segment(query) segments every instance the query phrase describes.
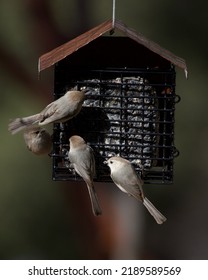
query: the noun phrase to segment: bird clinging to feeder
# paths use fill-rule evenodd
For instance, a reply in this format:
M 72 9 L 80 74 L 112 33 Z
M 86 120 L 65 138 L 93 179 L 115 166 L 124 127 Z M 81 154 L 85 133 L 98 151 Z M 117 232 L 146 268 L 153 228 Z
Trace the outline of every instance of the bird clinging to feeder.
M 143 183 L 142 179 L 138 176 L 131 164 L 128 160 L 124 159 L 121 157 L 112 157 L 103 163 L 107 164 L 109 166 L 111 174 L 111 177 L 113 181 L 118 187 L 120 190 L 135 198 L 139 201 L 141 201 L 146 208 L 149 212 L 154 218 L 158 224 L 162 224 L 163 223 L 167 220 L 165 216 L 150 202 L 144 194 L 142 187 Z
M 65 94 L 45 107 L 40 113 L 30 116 L 21 118 L 17 118 L 11 121 L 8 128 L 11 133 L 14 134 L 30 126 L 34 125 L 38 125 L 43 126 L 51 123 L 58 122 L 64 122 L 71 119 L 77 115 L 80 111 L 82 107 L 82 105 L 84 101 L 85 95 L 84 91 L 67 91 Z
M 87 186 L 91 202 L 93 212 L 95 216 L 101 215 L 102 211 L 100 207 L 95 189 L 93 181 L 93 178 L 95 174 L 95 165 L 96 165 L 92 148 L 88 145 L 86 144 L 85 140 L 81 137 L 77 135 L 74 135 L 69 138 L 70 146 L 70 148 L 68 153 L 68 157 L 76 172 L 82 177 L 85 182 Z
M 31 126 L 27 128 L 26 128 L 23 134 L 24 140 L 27 147 L 33 154 L 38 155 L 46 155 L 50 153 L 52 149 L 52 138 L 50 134 L 43 127 L 35 126 Z

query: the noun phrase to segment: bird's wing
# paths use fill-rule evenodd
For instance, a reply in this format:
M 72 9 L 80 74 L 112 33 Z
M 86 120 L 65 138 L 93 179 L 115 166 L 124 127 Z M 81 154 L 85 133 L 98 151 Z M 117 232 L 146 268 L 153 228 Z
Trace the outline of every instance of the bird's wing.
M 120 173 L 118 177 L 118 174 L 111 174 L 111 176 L 115 184 L 123 191 L 127 193 L 132 196 L 141 201 L 143 201 L 144 197 L 142 186 L 143 182 L 142 181 L 132 167 L 133 166 L 128 166 L 128 171 L 125 167 L 125 170 L 120 170 Z M 129 175 L 124 175 L 127 174 Z
M 53 121 L 55 119 L 53 118 L 52 120 L 51 116 L 52 118 L 56 113 L 57 115 L 58 110 L 58 106 L 57 102 L 53 102 L 49 104 L 45 107 L 46 108 L 42 110 L 40 114 L 41 114 L 42 118 L 40 122 L 41 123 L 42 123 L 46 120 L 49 120 L 50 117 L 50 120 L 50 121 L 46 123 L 48 123 Z
M 85 180 L 89 182 L 90 181 L 92 181 L 94 175 L 95 167 L 95 162 L 93 152 L 93 150 L 88 146 L 85 151 L 81 154 L 81 159 L 80 157 L 80 153 L 75 152 L 73 153 L 69 153 L 69 159 L 74 165 L 74 167 L 77 173 Z
M 93 178 L 96 174 L 95 163 L 94 153 L 93 149 L 89 146 L 87 146 L 87 150 L 89 151 L 90 155 L 89 169 L 90 169 L 92 176 Z

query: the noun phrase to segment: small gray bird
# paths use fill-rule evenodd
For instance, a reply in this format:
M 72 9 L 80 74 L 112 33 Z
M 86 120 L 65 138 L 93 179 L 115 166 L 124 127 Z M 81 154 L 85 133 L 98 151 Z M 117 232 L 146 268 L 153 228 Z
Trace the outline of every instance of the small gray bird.
M 8 130 L 13 134 L 14 134 L 29 126 L 34 125 L 38 125 L 42 126 L 47 124 L 59 122 L 64 122 L 76 116 L 80 111 L 85 98 L 85 91 L 67 91 L 63 96 L 46 106 L 40 113 L 30 116 L 21 118 L 17 118 L 13 120 L 9 123 Z
M 93 178 L 95 174 L 95 161 L 93 152 L 92 148 L 88 145 L 86 143 L 83 138 L 77 135 L 73 135 L 73 136 L 69 138 L 70 149 L 69 150 L 68 157 L 73 167 L 78 174 L 82 177 L 85 182 L 87 186 L 91 202 L 92 208 L 92 210 L 95 216 L 101 215 L 102 211 L 100 207 L 93 182 Z
M 43 155 L 51 153 L 52 145 L 51 135 L 43 128 L 37 126 L 27 127 L 23 134 L 26 145 L 31 152 L 36 155 Z
M 133 167 L 129 161 L 121 157 L 112 157 L 103 163 L 107 164 L 110 168 L 111 172 L 111 177 L 113 181 L 117 186 L 120 190 L 134 197 L 138 200 L 142 202 L 149 212 L 154 218 L 158 224 L 161 224 L 166 221 L 166 217 L 163 216 L 155 207 L 144 195 L 142 188 L 143 182 L 139 176 L 137 174 Z

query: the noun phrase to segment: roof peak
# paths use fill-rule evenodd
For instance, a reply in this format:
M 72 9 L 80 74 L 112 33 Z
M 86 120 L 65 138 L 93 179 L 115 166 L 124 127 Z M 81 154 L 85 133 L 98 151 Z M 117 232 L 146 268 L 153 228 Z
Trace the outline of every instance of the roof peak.
M 166 49 L 163 48 L 158 44 L 147 38 L 143 35 L 128 27 L 122 22 L 116 19 L 117 20 L 108 20 L 95 27 L 73 39 L 50 51 L 44 54 L 39 58 L 38 69 L 39 72 L 50 67 L 61 60 L 78 50 L 99 37 L 108 32 L 112 34 L 114 30 L 118 30 L 126 36 L 137 42 L 137 43 L 142 45 L 153 52 L 159 55 L 165 59 L 169 61 L 176 66 L 184 70 L 187 79 L 187 67 L 184 59 L 182 59 Z

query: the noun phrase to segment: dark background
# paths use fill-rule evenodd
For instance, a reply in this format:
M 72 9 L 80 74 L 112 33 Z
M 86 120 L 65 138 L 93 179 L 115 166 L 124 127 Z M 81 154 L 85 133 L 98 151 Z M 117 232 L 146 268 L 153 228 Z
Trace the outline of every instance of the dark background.
M 144 0 L 116 1 L 116 17 L 127 25 L 186 60 L 190 78 L 186 80 L 183 72 L 177 68 L 177 81 L 176 92 L 182 99 L 176 107 L 176 126 L 175 143 L 181 154 L 175 161 L 175 177 L 174 184 L 170 186 L 143 186 L 148 197 L 169 219 L 163 226 L 158 226 L 144 208 L 133 199 L 123 194 L 112 184 L 97 184 L 97 190 L 103 210 L 103 216 L 96 218 L 92 215 L 87 190 L 84 184 L 73 184 L 69 182 L 52 182 L 51 177 L 51 161 L 49 157 L 35 157 L 25 147 L 21 133 L 11 137 L 7 130 L 9 119 L 19 116 L 26 116 L 37 112 L 53 99 L 53 69 L 45 70 L 38 81 L 38 60 L 39 56 L 68 41 L 112 17 L 112 1 L 45 0 L 1 0 L 0 7 L 0 79 L 1 101 L 1 136 L 0 223 L 0 259 L 208 259 L 208 223 L 207 218 L 208 206 L 207 202 L 208 188 L 207 156 L 208 152 L 207 102 L 208 98 L 207 87 L 207 74 L 208 44 L 206 38 L 208 32 L 207 5 L 205 1 L 160 0 L 156 1 Z

